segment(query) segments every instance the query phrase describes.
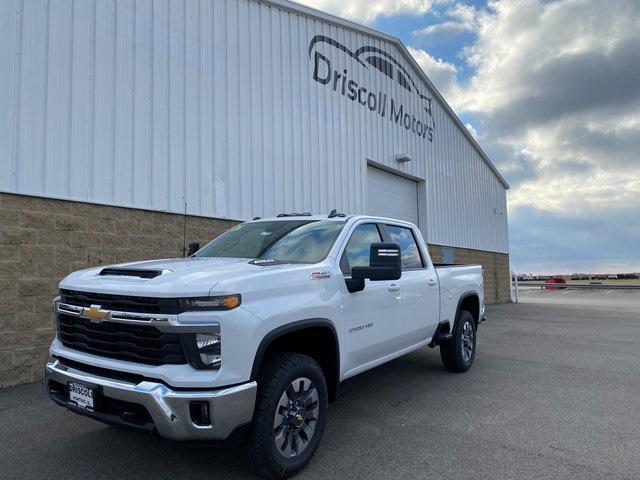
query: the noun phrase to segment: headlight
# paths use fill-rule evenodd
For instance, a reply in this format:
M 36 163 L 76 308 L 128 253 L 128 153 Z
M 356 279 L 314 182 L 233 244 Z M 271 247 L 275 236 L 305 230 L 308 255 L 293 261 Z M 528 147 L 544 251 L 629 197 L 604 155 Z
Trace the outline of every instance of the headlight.
M 220 296 L 204 297 L 184 298 L 180 300 L 183 309 L 187 311 L 210 310 L 230 310 L 238 307 L 241 303 L 241 297 L 238 293 L 232 295 Z
M 189 362 L 194 368 L 201 369 L 216 369 L 220 367 L 221 361 L 221 338 L 220 333 L 197 333 L 193 334 L 182 334 L 181 339 L 185 353 Z

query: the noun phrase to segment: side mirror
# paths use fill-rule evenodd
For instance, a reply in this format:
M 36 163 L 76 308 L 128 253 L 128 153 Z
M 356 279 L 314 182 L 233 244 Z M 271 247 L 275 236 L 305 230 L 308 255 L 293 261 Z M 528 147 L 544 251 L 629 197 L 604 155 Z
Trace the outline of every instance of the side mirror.
M 195 253 L 200 249 L 200 244 L 196 242 L 188 244 L 187 257 L 189 257 Z
M 364 289 L 364 280 L 368 278 L 372 281 L 397 280 L 401 278 L 402 270 L 400 245 L 396 243 L 385 242 L 381 243 L 373 243 L 370 248 L 370 267 L 353 267 L 351 273 L 351 278 L 347 285 L 349 292 L 353 293 Z

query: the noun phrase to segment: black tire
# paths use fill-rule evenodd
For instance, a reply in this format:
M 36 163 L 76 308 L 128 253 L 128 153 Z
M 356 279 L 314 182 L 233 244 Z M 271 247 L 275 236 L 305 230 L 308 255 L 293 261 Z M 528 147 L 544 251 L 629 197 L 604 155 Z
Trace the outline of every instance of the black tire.
M 276 479 L 288 478 L 304 468 L 314 454 L 320 442 L 325 428 L 328 405 L 328 398 L 326 382 L 322 369 L 315 360 L 308 356 L 295 353 L 275 353 L 266 358 L 258 378 L 258 389 L 253 421 L 247 436 L 247 457 L 249 465 L 255 473 L 265 478 Z M 283 398 L 290 405 L 290 394 L 298 395 L 296 391 L 291 392 L 292 381 L 299 384 L 298 391 L 303 391 L 305 387 L 298 382 L 301 378 L 309 380 L 311 385 L 304 396 L 313 395 L 313 402 L 306 398 L 300 398 L 300 404 L 309 401 L 306 405 L 297 407 L 304 417 L 300 428 L 296 423 L 301 416 L 292 414 L 293 407 L 283 407 L 281 403 Z M 317 414 L 317 420 L 307 420 L 311 406 Z M 284 448 L 279 448 L 276 444 L 278 431 L 280 442 L 285 434 Z M 276 419 L 276 408 L 280 412 L 288 412 L 290 415 L 280 415 Z M 277 419 L 282 419 L 282 424 L 276 428 Z M 295 453 L 294 443 L 301 452 Z M 304 432 L 310 431 L 313 426 L 311 436 Z M 296 453 L 291 457 L 286 458 L 287 454 Z M 315 386 L 315 393 L 310 393 Z
M 476 349 L 476 324 L 471 313 L 465 310 L 461 310 L 457 316 L 454 329 L 453 336 L 449 341 L 440 345 L 440 349 L 441 359 L 444 366 L 448 371 L 460 373 L 468 371 L 472 365 L 475 357 Z M 471 345 L 471 350 L 469 355 L 469 345 Z M 471 338 L 469 338 L 469 332 L 471 332 Z

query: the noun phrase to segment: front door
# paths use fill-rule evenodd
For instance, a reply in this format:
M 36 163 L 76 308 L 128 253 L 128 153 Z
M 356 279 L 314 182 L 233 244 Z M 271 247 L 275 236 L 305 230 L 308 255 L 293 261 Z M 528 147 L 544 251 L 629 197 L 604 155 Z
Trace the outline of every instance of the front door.
M 401 279 L 392 281 L 371 281 L 366 279 L 364 291 L 350 293 L 345 290 L 343 294 L 343 307 L 344 331 L 348 348 L 346 371 L 348 372 L 400 350 L 400 333 L 403 329 L 401 294 Z M 381 242 L 382 236 L 378 225 L 374 223 L 360 223 L 353 230 L 341 257 L 341 268 L 344 275 L 348 277 L 353 266 L 369 266 L 370 247 L 372 243 Z

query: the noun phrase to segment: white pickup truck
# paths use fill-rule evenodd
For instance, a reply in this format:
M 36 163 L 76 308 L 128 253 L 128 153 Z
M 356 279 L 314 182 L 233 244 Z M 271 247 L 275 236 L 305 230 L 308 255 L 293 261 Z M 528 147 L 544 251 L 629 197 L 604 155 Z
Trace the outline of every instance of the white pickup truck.
M 477 327 L 483 319 L 483 282 L 481 266 L 434 266 L 419 230 L 408 222 L 368 216 L 347 216 L 333 212 L 328 216 L 291 214 L 239 224 L 187 258 L 148 261 L 87 269 L 72 273 L 60 282 L 60 293 L 54 302 L 57 331 L 44 372 L 44 383 L 53 401 L 77 413 L 108 423 L 157 432 L 163 437 L 181 440 L 244 439 L 250 466 L 267 478 L 290 476 L 305 466 L 319 445 L 327 420 L 328 402 L 335 398 L 341 381 L 424 346 L 439 346 L 444 367 L 453 372 L 466 372 L 474 362 Z

